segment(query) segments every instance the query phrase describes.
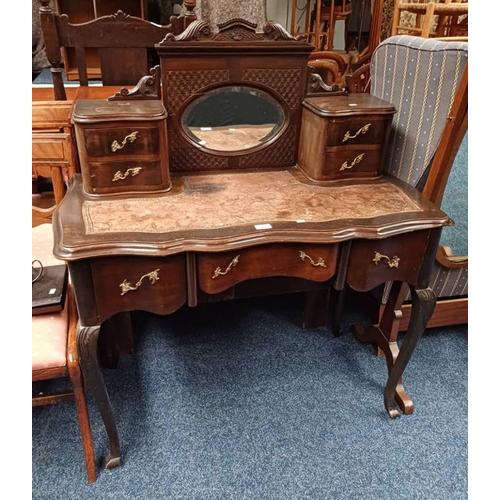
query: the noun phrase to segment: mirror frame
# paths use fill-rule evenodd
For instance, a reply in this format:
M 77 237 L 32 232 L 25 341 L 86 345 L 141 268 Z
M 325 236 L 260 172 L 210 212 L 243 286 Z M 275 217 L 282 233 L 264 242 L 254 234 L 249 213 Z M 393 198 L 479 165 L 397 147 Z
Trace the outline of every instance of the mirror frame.
M 278 23 L 270 21 L 264 26 L 263 31 L 256 31 L 257 25 L 241 19 L 234 19 L 220 25 L 218 33 L 212 33 L 206 21 L 193 21 L 181 35 L 169 34 L 155 46 L 160 58 L 162 85 L 162 98 L 166 108 L 170 155 L 170 172 L 207 171 L 286 168 L 296 165 L 298 152 L 302 111 L 302 102 L 305 97 L 308 76 L 307 60 L 314 47 L 301 38 L 292 36 Z M 264 92 L 276 100 L 281 106 L 285 115 L 285 122 L 279 133 L 266 143 L 247 150 L 221 152 L 202 148 L 189 138 L 182 128 L 182 113 L 192 101 L 210 91 L 225 86 L 239 86 L 252 87 Z

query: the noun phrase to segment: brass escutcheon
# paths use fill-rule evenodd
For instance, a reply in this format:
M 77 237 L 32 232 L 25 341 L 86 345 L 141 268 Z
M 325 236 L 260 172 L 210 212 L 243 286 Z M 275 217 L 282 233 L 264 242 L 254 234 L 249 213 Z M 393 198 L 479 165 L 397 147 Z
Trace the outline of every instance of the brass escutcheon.
M 142 167 L 135 167 L 133 168 L 128 168 L 123 174 L 121 171 L 117 171 L 114 175 L 112 182 L 118 181 L 119 180 L 123 180 L 129 176 L 129 175 L 134 176 L 138 175 L 139 173 L 142 169 Z
M 137 283 L 133 287 L 126 279 L 119 285 L 122 291 L 121 294 L 123 297 L 126 293 L 130 291 L 137 290 L 141 286 L 144 279 L 149 277 L 151 284 L 155 284 L 159 279 L 159 268 L 149 273 L 143 275 Z
M 313 262 L 315 261 L 308 255 L 303 251 L 299 251 L 300 258 L 302 261 L 309 260 L 312 266 L 317 267 L 322 267 L 326 268 L 327 266 L 322 258 L 320 257 L 317 262 Z
M 375 257 L 373 258 L 373 262 L 377 265 L 382 259 L 386 259 L 387 261 L 387 266 L 390 268 L 398 268 L 400 260 L 400 258 L 396 256 L 394 256 L 391 260 L 388 256 L 378 253 L 380 252 L 375 251 Z
M 125 137 L 122 141 L 121 144 L 117 141 L 116 140 L 112 142 L 111 148 L 112 152 L 116 152 L 117 150 L 121 149 L 125 146 L 127 142 L 133 143 L 136 139 L 139 133 L 138 131 L 135 131 L 130 134 L 126 136 Z
M 233 268 L 236 266 L 239 261 L 240 254 L 238 254 L 229 264 L 225 270 L 223 272 L 220 266 L 215 269 L 214 274 L 211 279 L 214 279 L 218 277 L 218 276 L 225 275 Z
M 357 136 L 361 134 L 365 134 L 369 129 L 372 123 L 368 123 L 362 127 L 353 135 L 350 134 L 350 131 L 346 132 L 342 141 L 342 142 L 346 142 L 347 140 L 356 138 Z
M 351 163 L 349 166 L 346 160 L 342 165 L 340 169 L 340 171 L 347 169 L 351 169 L 352 168 L 357 164 L 361 162 L 363 158 L 365 153 L 362 153 L 356 157 Z

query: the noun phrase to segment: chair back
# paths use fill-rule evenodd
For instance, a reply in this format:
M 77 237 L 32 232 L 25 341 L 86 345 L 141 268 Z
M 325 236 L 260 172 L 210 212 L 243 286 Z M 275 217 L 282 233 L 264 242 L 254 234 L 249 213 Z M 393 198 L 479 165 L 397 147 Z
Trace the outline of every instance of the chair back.
M 371 94 L 393 103 L 396 108 L 384 166 L 384 170 L 422 191 L 428 177 L 438 146 L 445 146 L 441 141 L 445 128 L 452 118 L 450 112 L 463 81 L 463 77 L 467 79 L 468 43 L 443 41 L 405 35 L 398 35 L 384 40 L 375 50 L 372 57 L 370 70 L 371 80 Z M 455 136 L 448 139 L 459 143 L 465 133 L 464 127 L 456 127 Z M 460 92 L 460 99 L 465 102 L 466 109 L 467 92 Z M 466 112 L 461 119 L 466 121 Z M 432 167 L 441 168 L 440 164 Z
M 141 77 L 147 75 L 150 68 L 155 65 L 154 57 L 157 55 L 153 47 L 169 33 L 176 35 L 182 33 L 189 23 L 196 19 L 195 15 L 172 17 L 171 24 L 162 26 L 140 18 L 129 15 L 120 10 L 115 14 L 99 17 L 87 22 L 75 24 L 69 22 L 69 17 L 65 14 L 59 14 L 50 7 L 50 0 L 40 0 L 39 13 L 46 54 L 51 66 L 55 100 L 66 100 L 63 75 L 62 76 L 63 64 L 61 50 L 70 49 L 74 59 L 72 63 L 77 71 L 79 84 L 87 87 L 91 62 L 86 49 L 98 50 L 100 65 L 100 78 L 104 86 L 123 85 L 135 85 Z

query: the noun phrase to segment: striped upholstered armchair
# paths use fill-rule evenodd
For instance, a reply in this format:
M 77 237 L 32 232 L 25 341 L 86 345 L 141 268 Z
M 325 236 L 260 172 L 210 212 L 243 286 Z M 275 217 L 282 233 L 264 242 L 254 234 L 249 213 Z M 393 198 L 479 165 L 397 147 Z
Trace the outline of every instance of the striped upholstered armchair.
M 386 38 L 374 51 L 370 65 L 371 86 L 370 93 L 394 104 L 397 111 L 393 119 L 392 130 L 385 162 L 385 171 L 401 179 L 422 191 L 423 195 L 435 203 L 441 206 L 457 151 L 467 145 L 467 76 L 468 42 L 443 41 L 403 35 Z M 442 245 L 439 249 L 432 273 L 433 277 L 430 283 L 438 298 L 436 309 L 428 324 L 428 327 L 467 323 L 468 269 L 467 257 L 456 257 L 449 246 Z M 404 303 L 410 298 L 403 289 L 396 303 L 403 316 L 394 313 L 394 330 L 403 332 L 407 328 L 411 305 Z M 392 283 L 373 292 L 378 304 L 378 323 L 387 304 L 394 304 L 389 297 Z M 467 231 L 467 225 L 459 225 L 445 229 Z M 455 239 L 443 233 L 442 244 Z M 461 241 L 467 241 L 467 234 L 463 234 Z

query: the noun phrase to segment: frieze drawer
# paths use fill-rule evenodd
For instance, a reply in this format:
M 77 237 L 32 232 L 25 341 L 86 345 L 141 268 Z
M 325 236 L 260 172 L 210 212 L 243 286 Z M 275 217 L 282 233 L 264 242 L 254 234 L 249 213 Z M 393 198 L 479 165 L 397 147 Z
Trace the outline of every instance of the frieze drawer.
M 362 292 L 370 290 L 383 283 L 390 281 L 402 281 L 412 284 L 416 284 L 429 239 L 430 232 L 426 230 L 410 233 L 379 240 L 356 240 L 352 243 L 347 274 L 347 283 L 354 289 Z M 419 259 L 414 258 L 419 255 Z
M 338 245 L 288 244 L 270 244 L 235 251 L 216 253 L 198 253 L 197 258 L 197 270 L 199 287 L 206 293 L 218 293 L 246 280 L 257 278 L 276 276 L 303 278 L 319 282 L 326 281 L 336 273 Z
M 389 137 L 392 120 L 395 109 L 393 105 L 368 94 L 350 94 L 346 96 L 318 96 L 307 98 L 304 103 L 298 161 L 298 165 L 305 174 L 314 181 L 333 181 L 347 179 L 374 179 L 380 177 L 386 145 Z
M 160 100 L 110 101 L 103 99 L 87 100 L 83 99 L 76 102 L 72 116 L 75 126 L 75 133 L 83 181 L 83 189 L 88 194 L 98 196 L 122 194 L 158 193 L 168 191 L 171 187 L 169 168 L 169 156 L 166 123 L 166 110 Z
M 158 314 L 169 314 L 180 308 L 187 300 L 186 258 L 184 253 L 166 257 L 141 257 L 125 256 L 97 258 L 92 260 L 92 276 L 99 317 L 103 320 L 120 311 L 143 310 Z

